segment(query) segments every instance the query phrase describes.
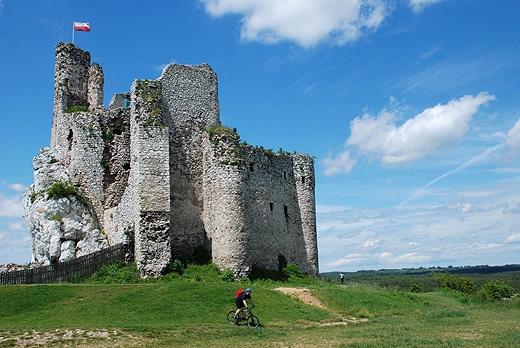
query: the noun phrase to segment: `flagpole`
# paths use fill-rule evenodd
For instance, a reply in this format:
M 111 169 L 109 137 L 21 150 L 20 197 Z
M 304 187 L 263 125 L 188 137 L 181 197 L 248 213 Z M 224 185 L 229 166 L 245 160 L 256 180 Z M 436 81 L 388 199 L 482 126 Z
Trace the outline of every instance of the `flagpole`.
M 73 20 L 72 33 L 72 44 L 74 44 L 74 33 L 75 29 L 74 25 L 74 21 Z

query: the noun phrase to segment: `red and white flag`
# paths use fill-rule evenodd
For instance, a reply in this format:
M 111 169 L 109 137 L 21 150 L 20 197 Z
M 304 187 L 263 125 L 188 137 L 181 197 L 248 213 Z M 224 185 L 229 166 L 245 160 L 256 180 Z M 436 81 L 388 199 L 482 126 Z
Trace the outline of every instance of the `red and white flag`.
M 82 31 L 89 32 L 90 30 L 90 24 L 87 22 L 74 22 L 74 30 L 77 31 Z

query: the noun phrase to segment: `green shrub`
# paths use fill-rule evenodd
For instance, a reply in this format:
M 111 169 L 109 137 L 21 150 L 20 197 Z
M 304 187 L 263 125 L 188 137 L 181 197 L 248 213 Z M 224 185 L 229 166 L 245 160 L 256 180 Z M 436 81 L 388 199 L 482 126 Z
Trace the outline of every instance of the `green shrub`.
M 203 265 L 191 264 L 187 266 L 183 273 L 183 278 L 198 281 L 208 282 L 219 281 L 220 279 L 221 273 L 217 266 L 213 263 Z
M 251 281 L 247 275 L 244 276 L 240 278 L 240 283 L 249 284 L 251 283 Z
M 434 277 L 436 280 L 439 287 L 449 288 L 466 294 L 473 294 L 477 292 L 478 288 L 476 284 L 470 279 L 465 277 L 459 277 L 452 275 L 448 273 L 434 273 Z
M 219 124 L 212 127 L 208 127 L 206 130 L 207 133 L 212 137 L 215 135 L 223 135 L 236 133 L 236 128 L 232 130 L 230 128 Z
M 224 270 L 220 276 L 220 280 L 224 281 L 225 282 L 233 282 L 235 281 L 235 277 L 233 271 L 229 270 Z
M 509 299 L 513 298 L 514 292 L 514 288 L 510 286 L 502 281 L 498 280 L 493 280 L 484 284 L 478 293 L 477 296 L 482 299 L 487 301 L 491 301 Z
M 96 272 L 89 278 L 84 282 L 89 283 L 116 284 L 120 284 L 137 283 L 141 282 L 140 275 L 135 263 L 126 263 L 119 261 L 115 263 L 108 266 L 103 266 L 100 270 Z
M 52 221 L 61 222 L 63 218 L 62 217 L 59 213 L 54 213 L 56 214 L 52 214 L 50 218 Z
M 33 203 L 40 197 L 42 197 L 44 192 L 41 191 L 39 192 L 32 191 L 30 197 L 31 203 Z
M 460 277 L 459 280 L 459 291 L 464 293 L 467 294 L 474 294 L 478 291 L 478 287 L 477 286 L 473 281 L 468 278 L 464 277 Z
M 81 106 L 72 106 L 66 110 L 66 113 L 83 112 L 89 112 L 91 111 L 87 108 L 89 107 Z
M 175 259 L 170 265 L 170 267 L 171 271 L 175 272 L 180 275 L 182 275 L 184 271 L 184 267 L 183 263 L 179 259 Z
M 422 293 L 423 291 L 423 287 L 418 284 L 415 283 L 410 286 L 410 292 L 415 293 Z
M 47 199 L 58 199 L 73 196 L 77 198 L 81 204 L 85 206 L 89 206 L 89 201 L 82 193 L 79 189 L 70 182 L 64 182 L 58 181 L 51 186 L 47 191 Z
M 286 276 L 290 278 L 293 277 L 297 278 L 301 278 L 305 277 L 305 273 L 301 272 L 297 264 L 288 264 L 282 271 Z

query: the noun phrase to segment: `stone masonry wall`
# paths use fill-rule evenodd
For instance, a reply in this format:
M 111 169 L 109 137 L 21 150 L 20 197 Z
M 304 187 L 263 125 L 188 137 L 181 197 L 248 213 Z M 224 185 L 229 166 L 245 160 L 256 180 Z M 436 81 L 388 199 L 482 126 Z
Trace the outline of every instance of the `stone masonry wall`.
M 246 219 L 252 237 L 250 247 L 255 263 L 265 268 L 272 269 L 281 269 L 289 263 L 301 265 L 305 262 L 300 251 L 305 249 L 303 238 L 299 207 L 296 199 L 291 157 L 286 155 L 267 155 L 262 151 L 252 151 L 253 158 L 259 159 L 251 168 L 247 182 L 247 198 L 248 206 Z
M 89 67 L 88 88 L 87 94 L 88 102 L 88 106 L 89 110 L 94 111 L 104 111 L 104 75 L 102 67 L 98 64 L 94 64 Z
M 161 116 L 162 102 L 161 83 L 157 81 L 135 81 L 132 86 L 131 114 L 131 147 L 132 167 L 137 173 L 135 187 L 134 215 L 135 221 L 135 260 L 142 276 L 159 276 L 165 272 L 171 261 L 170 214 L 169 130 L 164 124 Z
M 236 133 L 224 127 L 217 127 L 209 131 L 205 152 L 204 211 L 204 219 L 212 247 L 213 260 L 220 267 L 247 273 L 253 264 L 268 269 L 282 269 L 289 263 L 295 263 L 305 272 L 314 275 L 318 275 L 316 242 L 311 239 L 316 237 L 315 217 L 305 215 L 315 213 L 313 209 L 314 174 L 309 165 L 313 168 L 313 159 L 306 155 L 275 154 L 271 151 L 243 144 Z M 302 210 L 300 203 L 308 204 Z M 302 179 L 306 185 L 299 187 Z M 303 221 L 312 223 L 306 227 Z M 296 167 L 300 173 L 295 175 Z
M 316 216 L 315 193 L 315 182 L 314 161 L 311 156 L 303 154 L 292 154 L 294 179 L 296 186 L 298 204 L 300 211 L 302 231 L 304 239 L 306 254 L 306 263 L 303 263 L 300 269 L 305 272 L 311 274 L 318 275 L 319 271 L 318 260 L 317 231 Z
M 170 130 L 170 174 L 171 186 L 170 229 L 172 237 L 172 252 L 174 256 L 180 256 L 192 252 L 195 247 L 203 245 L 207 247 L 207 238 L 201 217 L 203 204 L 202 177 L 203 137 L 205 128 L 217 125 L 220 121 L 218 95 L 218 80 L 214 71 L 206 64 L 195 66 L 172 64 L 165 68 L 159 80 L 162 84 L 163 110 L 164 121 Z
M 56 48 L 56 55 L 54 75 L 54 111 L 53 125 L 51 139 L 51 147 L 56 146 L 57 137 L 55 133 L 57 125 L 54 124 L 54 121 L 59 114 L 64 112 L 69 108 L 73 106 L 81 106 L 88 107 L 88 88 L 90 60 L 90 53 L 82 50 L 72 44 L 61 42 Z
M 231 269 L 238 275 L 249 272 L 252 264 L 251 262 L 246 219 L 246 206 L 243 183 L 242 174 L 235 166 L 226 164 L 236 160 L 233 150 L 238 146 L 239 136 L 222 128 L 223 132 L 217 132 L 211 135 L 206 134 L 204 144 L 204 174 L 203 219 L 211 248 L 212 260 L 220 269 Z

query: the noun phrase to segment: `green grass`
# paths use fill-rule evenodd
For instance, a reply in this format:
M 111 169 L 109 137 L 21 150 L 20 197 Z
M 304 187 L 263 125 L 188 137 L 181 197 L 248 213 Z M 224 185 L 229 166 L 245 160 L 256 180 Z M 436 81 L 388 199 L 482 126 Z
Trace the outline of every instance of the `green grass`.
M 473 297 L 447 289 L 419 294 L 370 286 L 340 286 L 307 278 L 289 279 L 289 283 L 260 280 L 247 285 L 218 281 L 217 273 L 211 265 L 189 266 L 181 276 L 170 275 L 162 279 L 132 284 L 104 284 L 98 283 L 0 286 L 0 347 L 20 346 L 159 347 L 222 347 L 226 346 L 261 347 L 516 347 L 520 339 L 519 313 L 520 301 L 506 302 L 482 302 Z M 252 286 L 255 311 L 262 325 L 255 330 L 243 325 L 235 326 L 226 322 L 226 313 L 234 307 L 234 294 L 238 287 Z M 326 305 L 327 310 L 312 306 L 274 289 L 280 286 L 306 286 Z M 114 276 L 105 270 L 105 278 Z

